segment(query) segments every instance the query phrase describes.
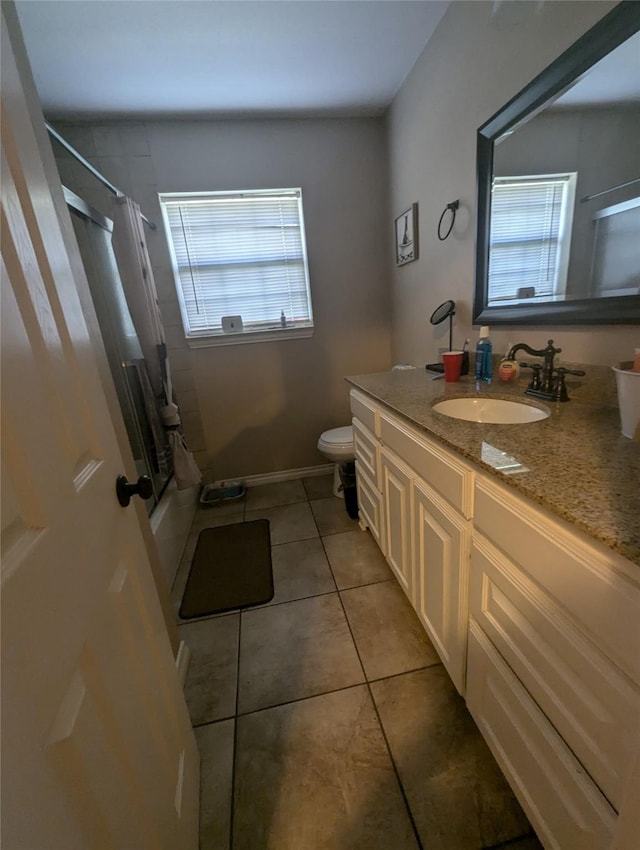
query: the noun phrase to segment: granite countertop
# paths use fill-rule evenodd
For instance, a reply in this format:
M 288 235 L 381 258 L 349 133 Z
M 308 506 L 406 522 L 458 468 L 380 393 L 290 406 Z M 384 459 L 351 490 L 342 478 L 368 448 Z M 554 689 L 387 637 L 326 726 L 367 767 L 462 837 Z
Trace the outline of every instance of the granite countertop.
M 441 443 L 550 511 L 640 565 L 640 444 L 621 436 L 618 407 L 573 399 L 566 403 L 554 403 L 531 398 L 523 394 L 526 384 L 478 384 L 468 375 L 455 384 L 431 379 L 432 375 L 422 368 L 348 377 L 347 381 Z M 439 400 L 479 394 L 500 398 L 513 399 L 550 409 L 550 417 L 539 422 L 514 425 L 479 424 L 455 419 L 432 411 L 431 406 Z M 488 463 L 487 445 L 516 459 L 527 470 L 507 475 Z M 567 381 L 570 397 L 573 390 Z

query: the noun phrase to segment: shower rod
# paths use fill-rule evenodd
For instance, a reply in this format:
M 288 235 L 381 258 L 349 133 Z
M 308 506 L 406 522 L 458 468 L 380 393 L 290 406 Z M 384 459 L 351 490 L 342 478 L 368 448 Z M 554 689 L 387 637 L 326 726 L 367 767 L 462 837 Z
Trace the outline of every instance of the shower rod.
M 631 180 L 617 185 L 594 194 L 583 197 L 580 199 L 580 203 L 583 203 L 593 199 L 609 193 L 619 189 L 627 187 L 636 183 L 640 183 L 640 178 L 635 178 Z
M 117 197 L 121 197 L 125 195 L 124 193 L 111 183 L 89 162 L 47 122 L 45 120 L 45 125 L 49 135 L 53 137 L 63 147 L 84 167 L 100 182 L 111 192 Z M 157 229 L 156 224 L 148 219 L 145 215 L 141 213 L 142 220 L 148 225 L 151 230 Z

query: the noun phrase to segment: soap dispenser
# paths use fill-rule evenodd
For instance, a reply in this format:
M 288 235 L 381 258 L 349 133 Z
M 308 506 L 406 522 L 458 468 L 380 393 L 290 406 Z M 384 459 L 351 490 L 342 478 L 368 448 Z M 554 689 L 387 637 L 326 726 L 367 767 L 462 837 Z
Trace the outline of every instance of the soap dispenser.
M 474 376 L 476 381 L 484 381 L 490 383 L 492 376 L 492 344 L 488 334 L 490 330 L 488 326 L 481 326 L 475 354 L 475 369 Z

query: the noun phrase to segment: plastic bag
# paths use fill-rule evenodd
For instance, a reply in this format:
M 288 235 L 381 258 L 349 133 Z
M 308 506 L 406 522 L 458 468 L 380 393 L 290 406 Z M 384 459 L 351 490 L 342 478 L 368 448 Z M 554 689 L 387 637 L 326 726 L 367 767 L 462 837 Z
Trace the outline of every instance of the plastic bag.
M 175 478 L 178 490 L 188 489 L 199 484 L 202 478 L 202 475 L 194 459 L 192 454 L 188 449 L 182 435 L 176 430 L 170 430 L 168 433 L 168 438 L 172 453 Z

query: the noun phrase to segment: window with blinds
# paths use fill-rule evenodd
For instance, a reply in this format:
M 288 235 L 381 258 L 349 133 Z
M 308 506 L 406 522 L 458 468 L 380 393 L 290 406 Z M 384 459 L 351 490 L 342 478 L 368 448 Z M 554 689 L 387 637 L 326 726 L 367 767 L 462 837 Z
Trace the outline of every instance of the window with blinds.
M 301 193 L 301 189 L 285 189 L 160 195 L 164 224 L 172 254 L 174 273 L 186 338 L 216 337 L 225 342 L 251 341 L 254 334 L 311 336 L 313 322 Z M 231 339 L 232 334 L 242 338 Z
M 550 300 L 565 293 L 566 286 L 577 173 L 493 178 L 491 206 L 489 268 L 488 277 L 488 303 L 494 305 L 524 299 Z

